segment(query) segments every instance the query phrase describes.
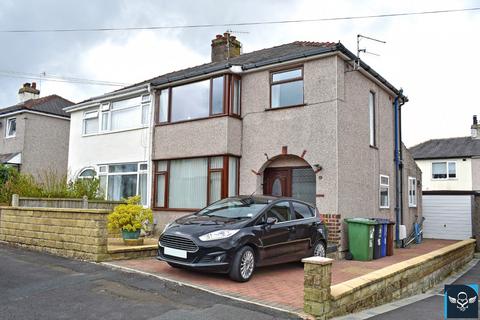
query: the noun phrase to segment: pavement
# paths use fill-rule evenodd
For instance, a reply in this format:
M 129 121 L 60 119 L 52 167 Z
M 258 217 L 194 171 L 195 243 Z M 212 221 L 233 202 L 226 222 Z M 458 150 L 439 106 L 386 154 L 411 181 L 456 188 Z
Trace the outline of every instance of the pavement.
M 292 263 L 258 268 L 250 281 L 245 283 L 237 283 L 229 279 L 227 275 L 202 273 L 170 267 L 169 265 L 154 258 L 116 261 L 107 263 L 108 265 L 132 271 L 141 272 L 199 288 L 222 295 L 297 313 L 303 313 L 303 302 L 304 278 L 303 263 Z M 337 260 L 332 263 L 332 284 L 337 284 L 385 267 L 433 251 L 457 242 L 449 240 L 425 240 L 422 244 L 413 246 L 407 249 L 395 249 L 394 255 L 371 261 L 359 261 Z
M 343 317 L 335 318 L 333 320 L 358 320 L 362 319 L 379 320 L 400 320 L 411 319 L 434 320 L 440 320 L 444 319 L 444 300 L 443 289 L 445 284 L 480 284 L 480 260 L 474 258 L 460 275 L 456 274 L 448 278 L 441 284 L 437 286 L 425 294 L 421 294 L 387 304 L 355 314 L 348 315 Z
M 194 319 L 238 319 L 242 320 L 259 319 L 297 319 L 295 315 L 223 297 L 200 290 L 136 273 L 127 273 L 98 264 L 66 259 L 50 255 L 11 247 L 0 243 L 0 320 L 19 319 L 103 319 L 107 320 L 136 319 L 150 319 L 154 320 L 173 319 L 185 320 Z

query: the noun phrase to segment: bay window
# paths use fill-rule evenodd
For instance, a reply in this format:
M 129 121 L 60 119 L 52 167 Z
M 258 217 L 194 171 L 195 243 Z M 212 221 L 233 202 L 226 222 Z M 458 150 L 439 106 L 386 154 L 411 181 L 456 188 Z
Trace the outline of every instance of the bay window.
M 148 165 L 145 163 L 125 163 L 121 164 L 100 165 L 98 174 L 100 181 L 100 187 L 105 195 L 106 200 L 112 200 L 116 201 L 136 195 L 141 195 L 141 202 L 143 205 L 147 205 L 147 183 Z
M 217 156 L 213 157 L 208 157 L 157 161 L 155 165 L 155 175 L 154 184 L 155 188 L 154 207 L 159 208 L 184 209 L 198 209 L 228 196 L 233 196 L 238 194 L 238 158 L 225 156 Z
M 304 103 L 304 92 L 303 72 L 303 68 L 297 68 L 295 69 L 271 73 L 270 77 L 271 87 L 271 108 L 277 108 L 301 105 Z
M 157 97 L 158 104 L 157 109 L 157 123 L 179 122 L 207 118 L 213 116 L 228 114 L 240 115 L 240 78 L 232 75 L 225 75 L 164 89 L 160 91 Z

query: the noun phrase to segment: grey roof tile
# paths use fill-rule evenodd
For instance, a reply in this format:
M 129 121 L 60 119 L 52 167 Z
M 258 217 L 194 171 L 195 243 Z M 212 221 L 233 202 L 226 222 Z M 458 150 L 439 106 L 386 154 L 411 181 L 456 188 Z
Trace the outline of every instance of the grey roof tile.
M 26 110 L 30 110 L 43 113 L 48 114 L 56 115 L 64 117 L 69 117 L 71 116 L 62 109 L 64 108 L 73 105 L 74 103 L 68 100 L 57 95 L 51 95 L 35 99 L 30 99 L 15 105 L 8 107 L 0 109 L 0 116 L 6 114 L 17 111 Z
M 475 139 L 471 137 L 455 137 L 457 138 L 436 139 L 427 141 L 417 145 L 409 149 L 415 159 L 455 158 L 458 157 L 469 157 L 480 156 L 480 139 Z

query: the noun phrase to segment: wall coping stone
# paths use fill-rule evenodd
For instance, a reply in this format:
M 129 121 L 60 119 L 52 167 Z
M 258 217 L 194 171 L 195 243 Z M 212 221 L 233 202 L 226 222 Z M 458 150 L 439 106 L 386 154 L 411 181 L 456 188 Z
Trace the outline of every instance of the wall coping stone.
M 29 200 L 48 201 L 75 201 L 82 202 L 84 198 L 47 198 L 41 197 L 43 198 L 35 197 L 24 197 L 20 196 L 19 199 L 22 200 Z M 127 203 L 123 201 L 103 200 L 90 200 L 89 198 L 88 202 L 91 203 L 113 203 L 124 204 Z
M 312 257 L 304 258 L 300 261 L 302 261 L 302 263 L 307 263 L 321 265 L 327 265 L 332 264 L 333 260 L 334 261 L 333 259 L 321 257 L 314 256 Z
M 372 284 L 393 276 L 406 270 L 411 269 L 443 255 L 447 254 L 461 247 L 471 245 L 475 245 L 476 241 L 475 239 L 467 239 L 420 256 L 401 262 L 391 265 L 376 271 L 371 272 L 362 276 L 355 278 L 333 286 L 331 286 L 331 296 L 332 300 L 337 300 L 356 291 Z
M 111 210 L 103 209 L 94 209 L 72 208 L 56 208 L 34 207 L 20 207 L 4 206 L 0 206 L 0 210 L 10 210 L 29 211 L 36 210 L 34 211 L 53 212 L 61 212 L 82 213 L 103 214 L 107 214 L 111 213 Z

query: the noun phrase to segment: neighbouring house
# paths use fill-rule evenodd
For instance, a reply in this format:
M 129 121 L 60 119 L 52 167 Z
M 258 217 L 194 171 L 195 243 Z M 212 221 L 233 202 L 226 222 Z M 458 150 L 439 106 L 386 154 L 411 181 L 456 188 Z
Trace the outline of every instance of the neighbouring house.
M 425 236 L 430 238 L 453 239 L 465 239 L 476 235 L 478 239 L 480 235 L 480 214 L 478 210 L 480 202 L 479 194 L 480 190 L 480 127 L 478 123 L 477 116 L 473 116 L 473 123 L 471 127 L 471 136 L 428 140 L 411 148 L 410 151 L 423 174 L 422 183 L 425 223 Z
M 71 179 L 95 177 L 99 178 L 103 193 L 108 200 L 119 200 L 135 195 L 141 195 L 144 206 L 149 204 L 151 184 L 151 171 L 150 158 L 152 125 L 150 121 L 150 114 L 151 96 L 148 90 L 148 84 L 142 84 L 86 100 L 75 105 L 64 108 L 71 116 L 69 157 L 68 162 L 69 173 Z
M 399 109 L 407 100 L 403 94 L 341 44 L 298 41 L 266 49 L 241 54 L 241 42 L 226 32 L 212 40 L 212 62 L 163 75 L 123 89 L 89 100 L 66 109 L 71 115 L 69 168 L 78 178 L 84 170 L 92 169 L 91 173 L 103 178 L 107 199 L 141 193 L 139 164 L 145 164 L 147 182 L 145 194 L 159 224 L 163 225 L 175 218 L 203 207 L 222 198 L 239 194 L 265 194 L 289 196 L 315 204 L 330 227 L 329 240 L 346 248 L 343 219 L 351 217 L 384 217 L 406 225 L 409 230 L 417 215 L 421 215 L 420 198 L 421 172 L 401 142 Z M 126 125 L 120 130 L 112 130 L 114 116 L 120 118 L 115 123 Z M 133 110 L 123 117 L 122 109 Z
M 21 172 L 31 174 L 39 178 L 48 171 L 61 175 L 67 172 L 68 147 L 69 139 L 69 115 L 62 109 L 74 103 L 56 95 L 40 97 L 40 92 L 36 87 L 36 82 L 31 83 L 25 83 L 18 93 L 19 103 L 8 107 L 0 108 L 0 163 L 18 168 Z

